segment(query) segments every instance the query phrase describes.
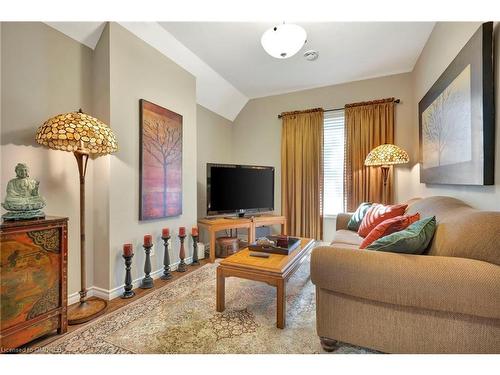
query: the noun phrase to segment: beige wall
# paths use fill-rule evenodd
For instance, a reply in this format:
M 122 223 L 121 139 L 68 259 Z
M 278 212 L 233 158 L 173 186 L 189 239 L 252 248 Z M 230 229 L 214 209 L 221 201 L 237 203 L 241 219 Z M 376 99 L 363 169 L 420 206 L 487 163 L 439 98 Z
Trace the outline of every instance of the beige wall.
M 202 217 L 206 216 L 206 163 L 232 163 L 232 122 L 222 117 L 200 105 L 197 105 L 197 200 L 198 217 Z
M 94 184 L 92 185 L 94 210 L 87 214 L 92 215 L 94 235 L 93 242 L 93 252 L 94 256 L 93 263 L 94 279 L 91 285 L 105 289 L 108 289 L 110 284 L 109 279 L 110 262 L 109 251 L 110 231 L 109 194 L 110 172 L 110 160 L 115 156 L 107 156 L 105 157 L 100 157 L 92 161 L 94 176 Z M 95 116 L 110 125 L 110 56 L 109 25 L 106 26 L 93 52 L 93 111 Z
M 233 150 L 232 155 L 233 162 L 245 164 L 268 165 L 276 167 L 275 202 L 276 211 L 281 212 L 280 173 L 281 164 L 280 157 L 281 133 L 281 120 L 277 119 L 278 114 L 284 111 L 321 107 L 325 109 L 342 107 L 347 103 L 391 97 L 401 98 L 401 103 L 396 106 L 396 120 L 395 139 L 397 144 L 408 150 L 413 158 L 411 133 L 413 125 L 413 95 L 411 87 L 411 75 L 407 73 L 314 89 L 250 100 L 234 121 L 234 129 L 232 135 Z M 398 167 L 395 174 L 396 188 L 395 199 L 399 200 L 405 196 L 405 192 L 408 188 L 409 169 L 404 167 Z M 325 240 L 331 239 L 334 228 L 334 220 L 325 220 Z
M 110 271 L 109 290 L 124 284 L 124 270 L 122 252 L 122 244 L 129 242 L 133 243 L 137 254 L 134 258 L 133 279 L 143 275 L 144 252 L 140 246 L 146 233 L 152 234 L 156 245 L 161 244 L 161 229 L 166 226 L 170 227 L 173 233 L 177 232 L 179 226 L 185 226 L 189 229 L 196 224 L 197 214 L 196 179 L 196 82 L 194 77 L 156 50 L 116 23 L 110 23 L 110 123 L 117 136 L 120 150 L 110 158 L 109 209 L 110 237 L 109 241 Z M 139 222 L 139 102 L 141 97 L 183 115 L 183 153 L 182 157 L 183 211 L 182 216 L 165 219 Z M 162 269 L 163 247 L 158 245 L 152 258 L 153 271 Z M 178 239 L 175 235 L 171 258 L 173 262 L 177 261 L 179 248 Z M 190 256 L 192 247 L 189 236 L 186 240 L 186 252 Z
M 81 108 L 85 111 L 91 113 L 92 101 L 91 89 L 92 71 L 92 51 L 86 47 L 41 23 L 14 23 L 2 22 L 1 40 L 1 74 L 2 78 L 1 93 L 2 106 L 1 121 L 1 172 L 0 199 L 4 201 L 6 185 L 9 179 L 14 178 L 14 167 L 19 162 L 26 162 L 30 168 L 31 177 L 40 180 L 40 192 L 47 200 L 46 214 L 69 217 L 69 232 L 68 289 L 69 294 L 80 290 L 79 243 L 79 183 L 77 166 L 73 155 L 69 152 L 50 150 L 42 147 L 33 140 L 36 130 L 47 119 L 58 114 L 77 110 Z M 92 164 L 90 162 L 87 179 L 87 212 L 92 212 L 93 190 Z M 92 228 L 92 216 L 87 215 L 87 247 L 89 255 L 89 263 L 93 262 L 91 253 L 93 237 Z M 92 267 L 88 267 L 89 285 L 92 285 Z
M 119 291 L 124 279 L 122 243 L 133 242 L 136 253 L 133 269 L 133 279 L 143 276 L 144 253 L 141 246 L 144 234 L 152 233 L 156 245 L 161 244 L 160 235 L 162 227 L 169 226 L 174 234 L 181 225 L 189 228 L 196 224 L 197 212 L 196 180 L 197 166 L 197 151 L 195 78 L 163 55 L 117 24 L 109 24 L 105 29 L 94 52 L 42 23 L 2 23 L 1 36 L 1 109 L 1 197 L 3 201 L 7 181 L 14 176 L 13 168 L 17 162 L 24 161 L 31 167 L 31 175 L 41 181 L 41 192 L 47 199 L 46 214 L 69 216 L 69 296 L 80 290 L 79 275 L 80 264 L 79 243 L 79 195 L 77 166 L 72 153 L 43 149 L 33 141 L 38 126 L 55 114 L 73 111 L 80 107 L 111 125 L 118 138 L 119 149 L 117 153 L 90 161 L 87 173 L 87 287 L 95 286 L 94 291 L 105 297 L 108 291 Z M 183 115 L 183 213 L 180 217 L 144 222 L 138 221 L 139 183 L 139 101 L 142 97 Z M 163 246 L 158 246 L 152 257 L 153 272 L 163 268 Z M 174 246 L 170 254 L 172 262 L 177 262 L 179 246 L 178 239 L 174 236 Z M 187 254 L 191 255 L 191 239 L 186 241 Z
M 414 148 L 418 149 L 418 103 L 482 23 L 471 23 L 439 22 L 435 27 L 417 62 L 412 75 L 415 103 L 415 107 L 412 118 L 413 122 L 412 135 L 414 142 Z M 499 155 L 500 147 L 500 131 L 498 126 L 500 119 L 498 112 L 500 100 L 499 90 L 500 74 L 495 74 L 495 91 L 496 123 L 495 186 L 426 185 L 419 182 L 419 164 L 414 164 L 411 171 L 410 182 L 411 190 L 403 197 L 414 196 L 445 195 L 453 196 L 463 200 L 476 207 L 484 209 L 495 210 L 500 210 L 500 159 Z M 495 72 L 499 72 L 500 56 L 500 28 L 497 22 L 494 29 L 494 50 Z

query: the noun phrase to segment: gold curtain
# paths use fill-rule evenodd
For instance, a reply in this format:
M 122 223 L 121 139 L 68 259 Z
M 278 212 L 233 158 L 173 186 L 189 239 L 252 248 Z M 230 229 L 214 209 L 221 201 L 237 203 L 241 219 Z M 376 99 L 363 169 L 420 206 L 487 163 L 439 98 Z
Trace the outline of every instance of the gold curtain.
M 393 186 L 392 167 L 390 171 L 385 192 L 384 191 L 381 167 L 364 167 L 364 159 L 372 149 L 381 144 L 394 143 L 394 97 L 370 102 L 350 104 L 345 106 L 345 167 L 344 190 L 346 198 L 346 211 L 353 212 L 361 202 L 366 202 L 392 203 L 393 197 Z
M 322 202 L 323 168 L 323 109 L 313 109 L 311 110 L 282 113 L 282 134 L 281 157 L 282 164 L 281 173 L 281 195 L 282 211 L 287 220 L 287 235 L 306 237 L 317 239 L 322 239 L 323 223 Z

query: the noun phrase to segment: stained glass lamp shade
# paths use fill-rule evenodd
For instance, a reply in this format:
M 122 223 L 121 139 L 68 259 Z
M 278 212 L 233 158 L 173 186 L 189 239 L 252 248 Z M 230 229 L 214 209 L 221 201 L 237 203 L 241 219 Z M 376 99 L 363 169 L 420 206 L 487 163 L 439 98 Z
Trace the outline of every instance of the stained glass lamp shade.
M 68 310 L 68 324 L 79 324 L 90 320 L 104 312 L 107 305 L 106 301 L 96 298 L 87 301 L 85 252 L 85 177 L 89 155 L 99 156 L 113 153 L 118 149 L 116 138 L 111 128 L 96 118 L 84 113 L 80 111 L 57 115 L 47 120 L 43 125 L 38 128 L 36 135 L 36 142 L 52 149 L 73 152 L 77 161 L 80 179 L 80 253 L 81 257 L 80 266 L 81 285 L 80 296 L 80 304 L 72 305 Z
M 385 186 L 387 182 L 389 168 L 391 165 L 404 164 L 409 162 L 409 157 L 406 151 L 399 147 L 395 145 L 391 144 L 384 144 L 374 148 L 367 156 L 364 162 L 365 166 L 381 166 L 384 184 Z
M 115 136 L 111 129 L 105 124 L 96 118 L 81 112 L 73 112 L 65 114 L 61 114 L 51 118 L 44 123 L 38 130 L 36 136 L 36 142 L 52 149 L 74 152 L 79 151 L 86 152 L 97 155 L 105 155 L 117 151 L 117 144 Z

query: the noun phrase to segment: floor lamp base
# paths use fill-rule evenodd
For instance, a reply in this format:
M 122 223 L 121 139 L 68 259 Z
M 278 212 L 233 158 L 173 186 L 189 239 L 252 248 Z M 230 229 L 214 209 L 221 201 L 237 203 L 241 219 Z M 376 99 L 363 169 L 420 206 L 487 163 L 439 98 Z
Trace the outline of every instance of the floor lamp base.
M 68 308 L 68 324 L 72 325 L 79 324 L 89 321 L 104 313 L 107 306 L 107 302 L 101 299 L 97 298 L 92 298 L 80 303 L 73 305 Z

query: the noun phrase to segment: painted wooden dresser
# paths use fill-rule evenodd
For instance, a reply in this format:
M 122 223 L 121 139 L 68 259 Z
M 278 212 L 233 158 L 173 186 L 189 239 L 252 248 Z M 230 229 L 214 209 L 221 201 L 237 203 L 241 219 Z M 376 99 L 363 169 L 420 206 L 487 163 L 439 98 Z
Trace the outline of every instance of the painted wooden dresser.
M 35 220 L 3 222 L 0 226 L 0 251 L 1 255 L 0 272 L 0 348 L 4 351 L 10 348 L 16 348 L 30 341 L 55 330 L 59 333 L 67 332 L 67 218 L 57 217 L 48 217 L 44 219 Z

